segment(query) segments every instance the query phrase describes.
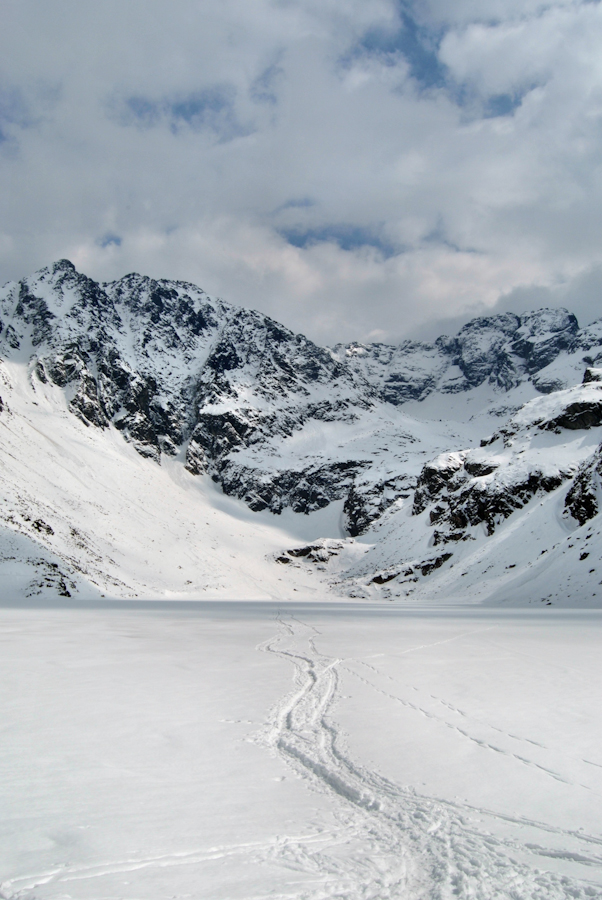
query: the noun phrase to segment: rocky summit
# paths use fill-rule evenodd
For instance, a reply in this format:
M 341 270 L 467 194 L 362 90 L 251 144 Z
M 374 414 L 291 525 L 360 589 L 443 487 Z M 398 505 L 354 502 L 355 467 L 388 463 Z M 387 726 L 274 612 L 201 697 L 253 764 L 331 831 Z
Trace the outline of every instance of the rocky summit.
M 325 349 L 262 314 L 210 297 L 193 284 L 131 275 L 103 284 L 77 272 L 71 261 L 63 260 L 0 290 L 0 326 L 2 450 L 6 461 L 23 455 L 38 479 L 35 495 L 28 491 L 27 465 L 3 464 L 3 524 L 6 540 L 30 540 L 46 574 L 41 591 L 87 583 L 114 596 L 199 592 L 199 579 L 166 574 L 160 590 L 149 566 L 147 583 L 132 574 L 126 578 L 114 556 L 128 557 L 127 535 L 117 539 L 91 511 L 95 504 L 111 519 L 110 501 L 63 490 L 60 505 L 50 486 L 62 478 L 51 467 L 59 429 L 77 470 L 81 434 L 118 454 L 136 452 L 149 486 L 169 477 L 203 518 L 208 496 L 234 499 L 228 515 L 281 530 L 272 552 L 260 556 L 273 581 L 301 579 L 328 594 L 406 598 L 465 597 L 503 602 L 598 602 L 597 562 L 549 585 L 550 564 L 542 567 L 532 554 L 558 560 L 579 545 L 581 528 L 598 535 L 602 402 L 602 320 L 583 327 L 567 309 L 547 309 L 473 319 L 454 336 L 442 336 L 432 343 L 405 341 L 398 345 L 352 343 Z

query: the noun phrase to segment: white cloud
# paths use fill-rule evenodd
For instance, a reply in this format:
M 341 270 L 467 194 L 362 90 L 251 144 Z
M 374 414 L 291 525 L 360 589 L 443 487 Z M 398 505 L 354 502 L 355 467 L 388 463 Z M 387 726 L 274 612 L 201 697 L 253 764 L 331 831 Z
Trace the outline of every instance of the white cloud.
M 562 302 L 558 285 L 573 285 L 572 299 L 586 318 L 597 314 L 590 274 L 602 264 L 602 117 L 602 7 L 593 3 L 435 2 L 417 4 L 415 18 L 402 20 L 394 0 L 257 0 L 176 0 L 167 6 L 158 0 L 87 4 L 66 0 L 43 5 L 33 0 L 7 0 L 0 42 L 0 186 L 6 209 L 0 236 L 0 279 L 17 278 L 63 255 L 97 278 L 112 278 L 136 269 L 152 275 L 189 279 L 231 301 L 257 307 L 322 341 L 408 334 L 432 320 L 494 307 L 500 295 Z

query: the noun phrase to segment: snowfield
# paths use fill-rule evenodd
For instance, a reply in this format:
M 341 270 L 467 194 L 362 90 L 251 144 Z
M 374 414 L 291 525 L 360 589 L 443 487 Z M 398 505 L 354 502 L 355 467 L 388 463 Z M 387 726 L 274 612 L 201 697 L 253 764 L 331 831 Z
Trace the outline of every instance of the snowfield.
M 63 391 L 53 385 L 31 383 L 26 366 L 7 362 L 0 366 L 5 407 L 0 419 L 0 439 L 4 459 L 0 474 L 1 517 L 5 526 L 0 532 L 0 574 L 3 597 L 72 595 L 91 599 L 99 597 L 193 599 L 203 597 L 254 599 L 290 596 L 296 587 L 310 597 L 317 593 L 312 573 L 301 573 L 293 585 L 267 556 L 292 545 L 325 535 L 341 536 L 339 504 L 309 515 L 253 513 L 240 501 L 225 496 L 207 477 L 192 476 L 178 459 L 165 459 L 160 467 L 154 460 L 140 456 L 115 428 L 100 430 L 86 426 L 68 411 Z
M 599 653 L 602 615 L 596 611 L 407 610 L 393 605 L 230 603 L 83 605 L 64 599 L 64 604 L 4 605 L 0 612 L 2 709 L 0 891 L 5 900 L 196 897 L 212 900 L 401 898 L 405 900 L 602 898 L 602 728 L 599 717 L 602 659 Z
M 582 328 L 566 309 L 478 319 L 435 342 L 321 348 L 263 315 L 210 298 L 193 285 L 132 276 L 98 285 L 64 260 L 0 291 L 0 771 L 0 900 L 583 900 L 602 897 L 602 697 L 602 321 Z

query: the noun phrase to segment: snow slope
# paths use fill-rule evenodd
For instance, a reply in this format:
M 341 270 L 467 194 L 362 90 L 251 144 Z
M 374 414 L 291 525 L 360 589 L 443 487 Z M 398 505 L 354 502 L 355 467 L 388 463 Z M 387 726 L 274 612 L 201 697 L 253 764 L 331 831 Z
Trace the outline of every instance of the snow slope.
M 137 453 L 113 427 L 102 430 L 86 426 L 69 412 L 62 389 L 30 379 L 25 367 L 18 363 L 3 363 L 0 373 L 3 383 L 4 408 L 0 420 L 3 463 L 0 473 L 2 536 L 0 540 L 2 594 L 53 595 L 160 598 L 237 597 L 248 599 L 290 596 L 297 586 L 307 597 L 317 594 L 311 575 L 284 586 L 281 573 L 265 555 L 277 552 L 290 542 L 340 532 L 340 511 L 332 508 L 307 516 L 276 517 L 268 513 L 251 513 L 240 501 L 225 497 L 208 477 L 193 477 L 177 459 L 169 459 L 161 466 Z
M 500 603 L 506 605 L 539 604 L 569 606 L 599 606 L 602 598 L 602 534 L 597 497 L 602 419 L 602 383 L 592 382 L 532 400 L 523 406 L 499 431 L 481 442 L 482 446 L 440 454 L 424 466 L 413 494 L 392 506 L 358 541 L 366 546 L 364 554 L 347 563 L 340 558 L 324 566 L 332 569 L 331 582 L 343 592 L 359 597 L 402 598 L 408 600 Z M 290 562 L 296 568 L 303 568 L 304 563 Z
M 582 329 L 567 310 L 547 310 L 477 319 L 431 345 L 414 343 L 321 348 L 266 317 L 210 297 L 193 285 L 129 275 L 111 284 L 97 284 L 64 260 L 0 291 L 0 438 L 3 535 L 1 571 L 5 592 L 75 593 L 119 597 L 345 597 L 527 604 L 595 605 L 599 603 L 600 528 L 599 524 L 602 424 L 602 326 L 597 322 Z
M 99 286 L 64 261 L 0 292 L 0 696 L 3 736 L 0 757 L 0 899 L 5 900 L 162 900 L 166 897 L 242 900 L 584 900 L 602 898 L 599 608 L 602 588 L 602 327 L 583 328 L 565 311 L 481 319 L 432 344 L 322 349 L 263 316 L 210 298 L 193 286 L 132 276 Z

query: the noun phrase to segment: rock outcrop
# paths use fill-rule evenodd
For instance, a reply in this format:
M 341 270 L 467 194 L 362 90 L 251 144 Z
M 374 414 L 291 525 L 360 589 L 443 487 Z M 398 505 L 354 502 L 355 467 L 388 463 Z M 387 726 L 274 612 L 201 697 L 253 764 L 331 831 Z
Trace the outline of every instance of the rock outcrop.
M 441 540 L 482 521 L 491 532 L 497 521 L 567 476 L 534 468 L 514 479 L 512 491 L 500 479 L 508 468 L 495 461 L 496 452 L 449 454 L 422 467 L 425 452 L 445 448 L 447 437 L 420 439 L 417 423 L 400 418 L 399 408 L 408 401 L 420 401 L 432 393 L 459 394 L 488 386 L 494 397 L 511 397 L 514 389 L 529 384 L 535 392 L 556 398 L 567 372 L 588 366 L 582 394 L 543 417 L 536 427 L 553 431 L 594 427 L 602 423 L 602 406 L 595 395 L 602 352 L 602 323 L 580 330 L 576 318 L 565 310 L 541 310 L 519 316 L 510 313 L 472 320 L 453 337 L 442 337 L 431 344 L 407 341 L 395 346 L 354 344 L 325 349 L 262 314 L 211 298 L 193 284 L 130 275 L 103 285 L 76 271 L 69 261 L 64 260 L 0 291 L 0 356 L 29 365 L 32 380 L 63 389 L 70 411 L 89 427 L 117 429 L 141 454 L 160 463 L 163 456 L 179 456 L 191 474 L 208 474 L 227 493 L 244 500 L 252 510 L 313 512 L 341 500 L 343 522 L 349 536 L 361 535 L 390 510 L 412 497 L 416 514 L 427 508 Z M 525 424 L 514 420 L 489 440 L 508 444 Z
M 397 346 L 353 343 L 348 345 L 337 345 L 334 349 L 338 359 L 347 361 L 349 365 L 379 387 L 382 397 L 389 402 L 398 405 L 410 400 L 422 400 L 432 392 L 453 393 L 466 391 L 485 383 L 506 391 L 529 379 L 540 393 L 549 393 L 569 385 L 559 376 L 545 371 L 564 352 L 578 353 L 595 346 L 600 350 L 602 336 L 594 326 L 580 332 L 576 316 L 563 309 L 543 309 L 520 316 L 510 313 L 475 319 L 464 326 L 455 337 L 442 336 L 433 343 L 406 341 Z

